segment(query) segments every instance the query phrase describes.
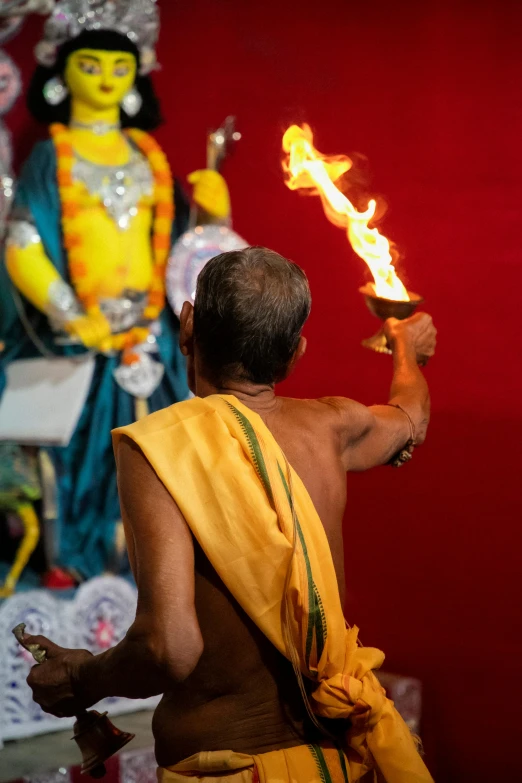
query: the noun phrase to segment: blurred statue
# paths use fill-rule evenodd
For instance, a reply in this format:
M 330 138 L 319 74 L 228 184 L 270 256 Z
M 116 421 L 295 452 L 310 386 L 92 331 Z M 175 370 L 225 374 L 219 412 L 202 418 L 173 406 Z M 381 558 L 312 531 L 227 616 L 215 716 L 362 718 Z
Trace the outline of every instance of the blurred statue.
M 36 454 L 11 443 L 0 443 L 0 509 L 7 515 L 14 515 L 21 521 L 23 532 L 22 541 L 18 548 L 14 562 L 8 572 L 3 584 L 0 584 L 0 598 L 5 598 L 13 593 L 19 578 L 39 540 L 39 522 L 33 503 L 41 498 L 41 493 Z
M 0 7 L 0 15 L 10 17 L 14 17 L 27 15 L 33 13 L 47 14 L 51 12 L 55 4 L 55 0 L 1 0 Z
M 12 149 L 11 135 L 1 119 L 0 124 L 0 242 L 4 237 L 7 218 L 10 210 L 13 196 Z M 10 111 L 20 94 L 21 90 L 21 78 L 19 70 L 13 61 L 4 51 L 0 50 L 0 117 L 2 118 Z
M 231 229 L 230 220 L 220 219 L 200 208 L 192 208 L 191 213 L 191 228 L 184 233 L 174 245 L 168 262 L 166 278 L 167 295 L 173 311 L 179 316 L 185 301 L 194 302 L 197 280 L 200 273 L 210 259 L 224 252 L 242 249 L 249 244 Z M 219 172 L 222 164 L 229 152 L 241 138 L 241 134 L 235 129 L 235 117 L 228 116 L 221 126 L 207 135 L 207 168 L 205 172 L 207 177 L 209 171 Z M 190 177 L 190 181 L 199 180 L 200 172 L 194 172 Z
M 65 356 L 79 362 L 88 355 L 95 365 L 83 409 L 68 445 L 49 447 L 57 484 L 56 567 L 47 585 L 63 585 L 101 573 L 113 560 L 116 525 L 120 516 L 110 430 L 188 396 L 184 361 L 178 347 L 178 320 L 165 302 L 165 269 L 172 241 L 187 229 L 189 206 L 180 186 L 172 178 L 167 161 L 157 142 L 147 133 L 160 123 L 160 109 L 149 74 L 156 66 L 155 47 L 160 23 L 155 0 L 59 0 L 46 24 L 44 39 L 37 47 L 38 67 L 28 93 L 28 106 L 35 119 L 49 124 L 51 139 L 36 145 L 19 178 L 8 228 L 4 276 L 0 283 L 0 337 L 5 341 L 4 368 L 16 360 L 39 357 L 51 363 Z M 196 178 L 193 200 L 218 219 L 226 219 L 230 208 L 226 183 L 216 171 L 202 170 Z
M 18 34 L 23 24 L 25 17 L 33 13 L 37 13 L 41 15 L 46 15 L 51 12 L 55 4 L 55 0 L 0 0 L 0 43 L 3 44 Z

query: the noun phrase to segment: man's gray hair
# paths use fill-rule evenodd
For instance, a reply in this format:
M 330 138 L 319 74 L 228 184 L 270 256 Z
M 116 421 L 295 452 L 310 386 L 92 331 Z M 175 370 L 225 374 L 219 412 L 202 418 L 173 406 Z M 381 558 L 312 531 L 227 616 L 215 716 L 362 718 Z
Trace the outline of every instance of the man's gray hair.
M 194 308 L 194 339 L 204 364 L 203 371 L 209 379 L 218 386 L 229 379 L 246 380 L 260 384 L 272 384 L 284 379 L 299 343 L 300 335 L 311 309 L 311 295 L 306 275 L 300 267 L 276 253 L 263 247 L 249 247 L 243 250 L 224 253 L 210 260 L 199 275 Z

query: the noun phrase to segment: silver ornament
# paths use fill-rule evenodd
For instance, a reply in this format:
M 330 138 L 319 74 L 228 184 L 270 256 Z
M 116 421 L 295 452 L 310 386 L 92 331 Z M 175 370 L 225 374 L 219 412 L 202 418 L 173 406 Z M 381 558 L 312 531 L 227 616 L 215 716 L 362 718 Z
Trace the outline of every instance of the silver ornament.
M 69 92 L 67 87 L 60 76 L 55 76 L 47 81 L 43 89 L 44 100 L 50 105 L 54 106 L 58 105 L 64 101 L 68 95 Z
M 130 117 L 135 117 L 139 112 L 143 104 L 143 100 L 136 87 L 134 87 L 126 93 L 122 101 L 121 106 L 124 112 Z

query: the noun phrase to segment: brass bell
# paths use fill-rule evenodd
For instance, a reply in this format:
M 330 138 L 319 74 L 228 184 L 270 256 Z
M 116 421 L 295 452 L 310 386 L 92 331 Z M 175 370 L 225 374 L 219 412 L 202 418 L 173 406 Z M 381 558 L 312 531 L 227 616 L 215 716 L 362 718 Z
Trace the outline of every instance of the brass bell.
M 73 738 L 76 742 L 82 754 L 81 774 L 88 774 L 95 779 L 101 779 L 106 773 L 104 762 L 119 751 L 127 744 L 135 738 L 134 734 L 123 732 L 113 725 L 106 712 L 102 714 L 94 710 L 89 711 L 83 710 L 76 718 Z M 25 624 L 22 623 L 12 630 L 19 644 L 29 651 L 38 664 L 43 664 L 46 659 L 46 651 L 36 644 L 26 644 L 25 639 Z
M 134 738 L 134 734 L 120 731 L 109 719 L 107 713 L 102 714 L 93 710 L 84 712 L 78 716 L 74 726 L 74 740 L 77 744 L 82 754 L 82 761 L 81 770 L 82 774 L 88 774 L 95 779 L 101 779 L 106 773 L 104 762 L 119 751 Z

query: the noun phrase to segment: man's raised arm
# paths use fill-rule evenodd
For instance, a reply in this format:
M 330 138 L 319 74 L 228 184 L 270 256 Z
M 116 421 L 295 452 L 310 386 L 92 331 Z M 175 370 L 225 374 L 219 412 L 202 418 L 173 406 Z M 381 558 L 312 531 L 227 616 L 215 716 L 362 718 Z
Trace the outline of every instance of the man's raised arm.
M 430 414 L 430 400 L 428 386 L 419 365 L 424 364 L 435 353 L 436 331 L 430 316 L 423 312 L 403 321 L 389 319 L 385 325 L 385 333 L 393 354 L 394 369 L 388 405 L 366 407 L 351 400 L 336 398 L 335 405 L 341 413 L 341 444 L 344 467 L 349 471 L 361 471 L 387 463 L 413 439 L 415 445 L 421 445 L 425 440 Z

